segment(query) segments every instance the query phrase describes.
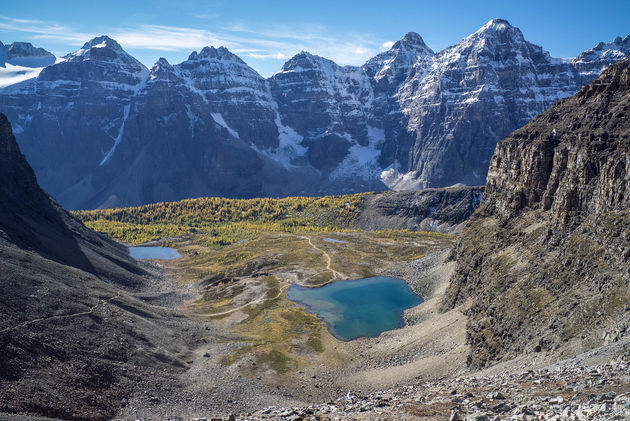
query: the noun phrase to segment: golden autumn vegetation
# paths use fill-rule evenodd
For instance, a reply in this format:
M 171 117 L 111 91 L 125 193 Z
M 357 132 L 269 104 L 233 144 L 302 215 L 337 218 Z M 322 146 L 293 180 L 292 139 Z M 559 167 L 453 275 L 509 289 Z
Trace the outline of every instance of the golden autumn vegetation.
M 207 239 L 207 244 L 213 246 L 229 245 L 256 233 L 273 231 L 280 232 L 345 230 L 350 228 L 359 211 L 362 200 L 367 193 L 360 194 L 319 197 L 294 197 L 278 199 L 268 198 L 248 199 L 208 198 L 190 199 L 177 202 L 165 202 L 136 207 L 72 212 L 88 227 L 129 243 L 136 244 L 201 232 Z

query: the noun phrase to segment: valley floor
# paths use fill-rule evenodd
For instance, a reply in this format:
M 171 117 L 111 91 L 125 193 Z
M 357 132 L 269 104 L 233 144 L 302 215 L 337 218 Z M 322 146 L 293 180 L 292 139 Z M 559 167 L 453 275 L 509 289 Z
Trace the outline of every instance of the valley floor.
M 302 264 L 289 269 L 286 263 L 264 265 L 264 277 L 242 270 L 243 278 L 226 276 L 231 281 L 212 279 L 202 299 L 180 307 L 188 316 L 210 326 L 188 358 L 189 370 L 181 374 L 177 384 L 154 385 L 137 394 L 119 415 L 119 419 L 199 419 L 234 415 L 235 419 L 476 419 L 628 419 L 630 415 L 630 366 L 619 357 L 629 344 L 616 343 L 568 360 L 559 361 L 559 355 L 540 353 L 502 363 L 483 371 L 472 372 L 466 364 L 470 349 L 466 344 L 464 307 L 440 314 L 437 309 L 455 264 L 448 260 L 449 244 L 420 237 L 399 240 L 426 248 L 426 255 L 417 259 L 384 262 L 375 260 L 375 272 L 405 279 L 426 301 L 405 313 L 406 327 L 384 333 L 376 338 L 362 338 L 348 342 L 338 341 L 298 306 L 286 299 L 285 292 L 289 282 L 305 282 L 311 275 Z M 310 258 L 319 254 L 319 271 L 329 270 L 329 280 L 346 276 L 336 262 L 358 251 L 347 245 L 359 241 L 387 247 L 397 243 L 373 233 L 327 233 L 326 237 L 338 238 L 348 243 L 323 242 L 324 234 L 279 235 L 275 240 L 303 245 Z M 189 257 L 164 264 L 164 271 L 179 280 L 200 269 L 202 249 L 193 241 L 179 248 Z M 272 238 L 265 238 L 275 262 L 283 260 Z M 223 293 L 216 295 L 206 293 L 222 287 Z M 315 336 L 319 339 L 316 346 L 308 340 Z M 244 268 L 234 266 L 235 273 Z M 239 253 L 245 253 L 245 243 Z
M 346 232 L 342 233 L 271 233 L 220 249 L 204 247 L 196 237 L 175 244 L 185 257 L 175 261 L 158 263 L 168 275 L 178 281 L 172 285 L 198 285 L 202 296 L 179 307 L 187 316 L 208 326 L 187 358 L 189 369 L 181 375 L 177 385 L 156 384 L 138 393 L 119 414 L 120 419 L 160 419 L 176 416 L 184 419 L 205 416 L 221 416 L 252 411 L 269 406 L 301 406 L 332 400 L 349 392 L 366 393 L 407 383 L 466 373 L 465 318 L 459 309 L 443 314 L 436 311 L 453 264 L 445 261 L 453 238 L 442 235 L 400 232 Z M 286 298 L 286 290 L 291 283 L 314 286 L 340 279 L 353 279 L 379 274 L 394 276 L 408 280 L 413 289 L 426 299 L 422 304 L 406 312 L 407 327 L 381 334 L 378 338 L 362 338 L 348 342 L 335 339 L 320 320 Z M 346 243 L 325 241 L 329 236 Z
M 143 334 L 158 337 L 165 348 L 179 349 L 177 359 L 187 366 L 185 370 L 139 374 L 134 393 L 115 417 L 120 420 L 207 419 L 477 419 L 628 419 L 630 415 L 630 372 L 628 364 L 617 356 L 627 353 L 628 344 L 619 342 L 562 362 L 557 355 L 540 353 L 505 362 L 480 372 L 473 372 L 466 363 L 470 350 L 466 342 L 465 305 L 444 313 L 437 311 L 455 264 L 449 258 L 453 237 L 446 235 L 406 232 L 264 232 L 225 247 L 208 246 L 202 234 L 168 239 L 185 257 L 171 261 L 153 261 L 142 264 L 153 274 L 153 281 L 134 293 L 134 299 L 177 314 L 158 330 Z M 372 337 L 345 342 L 334 338 L 320 320 L 286 297 L 286 289 L 293 283 L 315 287 L 339 279 L 351 279 L 383 274 L 404 279 L 426 301 L 404 313 L 407 326 Z M 122 305 L 118 302 L 102 302 L 99 312 Z M 0 419 L 20 419 L 8 414 Z M 185 336 L 186 346 L 176 341 Z M 44 419 L 24 416 L 24 420 Z

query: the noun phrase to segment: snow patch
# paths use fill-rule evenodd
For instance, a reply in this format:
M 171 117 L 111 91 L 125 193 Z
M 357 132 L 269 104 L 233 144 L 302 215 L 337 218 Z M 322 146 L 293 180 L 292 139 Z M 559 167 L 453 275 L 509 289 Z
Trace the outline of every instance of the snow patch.
M 24 128 L 20 125 L 17 123 L 13 123 L 12 126 L 13 134 L 20 134 L 24 132 Z
M 221 113 L 211 113 L 211 115 L 216 123 L 220 126 L 224 128 L 234 137 L 238 139 L 240 139 L 239 135 L 236 131 L 229 127 L 223 118 Z
M 355 142 L 349 149 L 346 157 L 330 175 L 332 179 L 344 178 L 350 176 L 358 176 L 366 178 L 376 178 L 381 170 L 378 161 L 381 152 L 379 148 L 385 140 L 385 131 L 379 128 L 368 126 L 368 146 L 363 146 Z M 353 142 L 352 137 L 348 135 L 344 136 Z
M 277 108 L 277 104 L 274 104 L 276 113 L 275 123 L 278 129 L 278 142 L 279 140 L 278 148 L 274 151 L 264 150 L 260 150 L 254 146 L 257 151 L 277 162 L 285 168 L 289 169 L 294 167 L 293 162 L 296 158 L 304 156 L 308 149 L 301 145 L 304 137 L 288 126 L 282 124 Z
M 5 63 L 4 67 L 0 66 L 0 88 L 1 88 L 18 83 L 31 79 L 38 77 L 39 73 L 43 70 L 44 67 L 30 67 L 8 64 L 10 63 Z
M 114 140 L 114 144 L 98 166 L 102 166 L 109 161 L 119 143 L 121 142 L 126 122 L 129 115 L 130 107 L 130 103 L 124 107 L 123 115 L 123 119 L 117 136 Z
M 396 191 L 415 190 L 419 190 L 425 187 L 422 181 L 418 179 L 418 171 L 412 171 L 405 173 L 401 173 L 394 168 L 390 168 L 381 173 L 381 181 L 390 189 Z
M 186 104 L 186 113 L 189 120 L 189 126 L 191 133 L 191 138 L 194 138 L 195 132 L 195 124 L 199 121 L 199 117 L 193 113 L 189 104 Z

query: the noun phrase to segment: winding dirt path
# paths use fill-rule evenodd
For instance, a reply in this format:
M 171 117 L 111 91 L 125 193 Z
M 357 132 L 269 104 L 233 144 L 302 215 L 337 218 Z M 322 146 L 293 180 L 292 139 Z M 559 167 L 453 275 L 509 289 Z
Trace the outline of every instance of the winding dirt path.
M 231 313 L 242 309 L 251 305 L 255 304 L 269 300 L 273 300 L 279 298 L 282 294 L 290 285 L 284 285 L 280 290 L 276 296 L 268 298 L 266 294 L 256 299 L 238 307 L 232 309 L 217 313 L 206 313 L 200 315 L 205 316 L 211 317 L 219 316 Z
M 100 306 L 121 296 L 119 290 L 116 295 L 104 300 L 99 300 L 99 302 L 86 311 L 63 315 L 48 316 L 27 321 L 23 322 L 11 327 L 3 329 L 0 333 L 4 333 L 8 331 L 20 328 L 35 323 L 43 321 L 52 320 L 59 320 L 67 318 L 77 317 L 91 314 Z
M 332 269 L 331 264 L 331 258 L 329 254 L 325 251 L 322 249 L 316 246 L 312 241 L 310 237 L 304 236 L 298 236 L 298 238 L 304 239 L 308 241 L 311 246 L 311 247 L 320 252 L 326 257 L 327 261 L 326 269 L 332 273 L 333 275 L 333 281 L 344 277 L 342 274 Z
M 293 281 L 289 281 L 288 285 L 284 285 L 276 296 L 268 298 L 264 295 L 254 300 L 235 308 L 217 313 L 204 313 L 199 315 L 203 316 L 212 317 L 226 315 L 250 306 L 256 304 L 269 300 L 273 300 L 279 298 L 283 292 L 291 286 L 291 284 L 295 284 L 307 287 L 312 287 L 312 285 L 306 285 Z M 331 256 L 324 250 L 315 245 L 310 237 L 306 236 L 295 236 L 298 238 L 307 240 L 311 247 L 325 256 L 327 263 L 325 268 L 333 274 L 333 280 L 317 286 L 321 286 L 343 278 L 343 274 L 331 268 Z

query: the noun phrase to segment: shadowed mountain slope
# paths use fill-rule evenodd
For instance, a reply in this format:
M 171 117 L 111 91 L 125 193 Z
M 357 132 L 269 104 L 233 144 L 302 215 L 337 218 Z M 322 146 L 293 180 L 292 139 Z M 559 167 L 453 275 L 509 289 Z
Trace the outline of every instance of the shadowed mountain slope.
M 0 115 L 0 231 L 0 356 L 0 413 L 18 413 L 70 419 L 109 419 L 115 415 L 127 397 L 155 374 L 165 379 L 186 367 L 177 355 L 187 350 L 185 334 L 176 339 L 170 330 L 178 318 L 168 309 L 147 304 L 146 300 L 134 298 L 139 293 L 148 298 L 152 293 L 144 290 L 155 280 L 128 255 L 126 248 L 88 229 L 62 209 L 57 202 L 39 188 L 32 170 L 21 153 L 5 115 Z

